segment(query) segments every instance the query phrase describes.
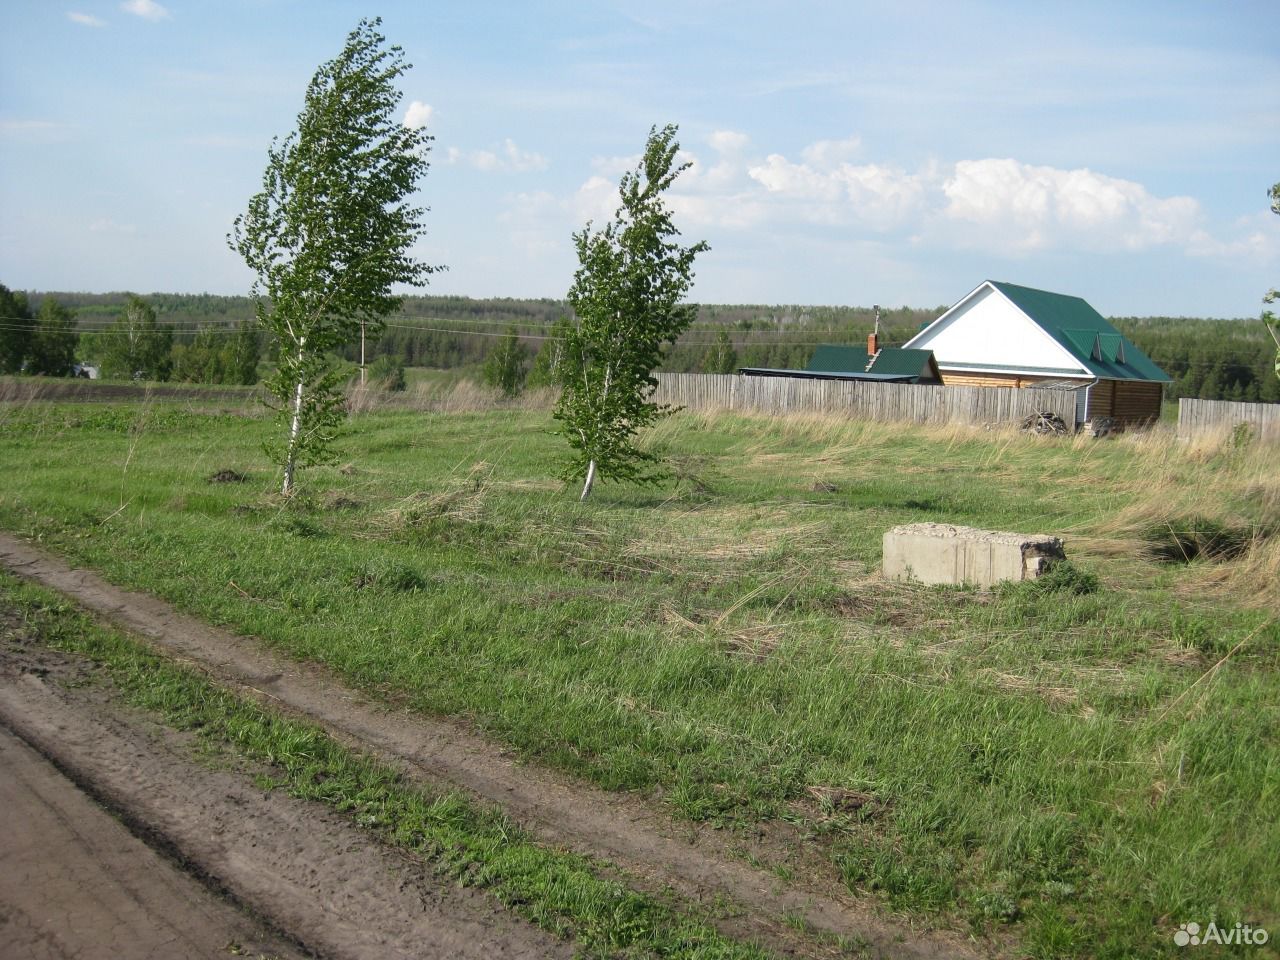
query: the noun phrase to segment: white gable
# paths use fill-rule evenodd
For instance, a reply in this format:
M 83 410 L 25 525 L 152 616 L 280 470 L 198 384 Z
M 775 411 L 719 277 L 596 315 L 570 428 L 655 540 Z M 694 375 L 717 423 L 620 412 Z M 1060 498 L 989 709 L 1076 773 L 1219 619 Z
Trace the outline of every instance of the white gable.
M 957 368 L 978 371 L 1014 372 L 1021 371 L 1091 376 L 1075 357 L 991 284 L 985 282 L 904 346 L 908 348 L 932 350 L 940 368 Z

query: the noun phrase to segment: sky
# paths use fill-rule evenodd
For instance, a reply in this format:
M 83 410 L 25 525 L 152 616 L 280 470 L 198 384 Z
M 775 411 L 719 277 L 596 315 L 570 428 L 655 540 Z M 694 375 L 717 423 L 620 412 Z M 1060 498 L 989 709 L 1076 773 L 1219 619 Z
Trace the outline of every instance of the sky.
M 385 0 L 378 6 L 305 0 L 4 0 L 0 14 L 0 284 L 27 290 L 247 293 L 254 277 L 225 242 L 232 222 L 260 186 L 270 140 L 293 131 L 307 82 L 320 64 L 337 55 L 361 16 L 382 16 L 381 30 L 414 66 L 401 83 L 403 120 L 433 134 L 432 164 L 416 199 L 430 209 L 417 257 L 444 268 L 421 293 L 563 298 L 576 266 L 572 233 L 612 216 L 619 176 L 635 164 L 651 126 L 676 123 L 687 168 L 668 196 L 683 235 L 711 246 L 697 261 L 693 300 L 714 303 L 940 306 L 956 302 L 987 278 L 1082 296 L 1105 315 L 1255 317 L 1266 289 L 1280 285 L 1280 217 L 1270 212 L 1267 191 L 1280 177 L 1280 57 L 1271 38 L 1272 2 L 1077 1 L 1072 4 L 671 0 L 519 3 Z

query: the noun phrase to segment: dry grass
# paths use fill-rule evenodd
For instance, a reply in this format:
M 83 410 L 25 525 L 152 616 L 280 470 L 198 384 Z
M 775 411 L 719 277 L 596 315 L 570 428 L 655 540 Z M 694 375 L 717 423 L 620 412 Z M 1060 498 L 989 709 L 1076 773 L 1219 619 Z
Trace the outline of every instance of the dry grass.
M 370 528 L 380 531 L 396 531 L 413 527 L 433 519 L 438 519 L 468 523 L 478 522 L 484 514 L 486 502 L 493 488 L 493 465 L 483 460 L 472 465 L 465 476 L 454 477 L 442 490 L 427 492 L 416 492 L 400 500 L 370 521 Z
M 1280 536 L 1273 536 L 1264 541 L 1257 542 L 1238 559 L 1220 564 L 1204 564 L 1187 583 L 1187 589 L 1260 608 L 1280 611 Z
M 354 385 L 347 392 L 347 410 L 354 416 L 382 410 L 404 410 L 435 413 L 471 413 L 498 410 L 548 410 L 553 407 L 558 393 L 552 387 L 529 390 L 512 399 L 505 399 L 499 391 L 470 380 L 462 380 L 448 386 L 426 383 L 417 384 L 403 391 L 387 391 L 375 387 Z

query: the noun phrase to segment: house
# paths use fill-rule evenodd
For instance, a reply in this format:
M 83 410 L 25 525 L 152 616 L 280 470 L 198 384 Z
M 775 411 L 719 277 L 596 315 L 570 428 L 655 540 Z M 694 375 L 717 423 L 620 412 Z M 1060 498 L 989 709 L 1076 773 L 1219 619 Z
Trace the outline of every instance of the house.
M 1075 391 L 1077 425 L 1107 416 L 1123 424 L 1149 423 L 1160 417 L 1163 385 L 1172 379 L 1083 299 L 1002 282 L 986 280 L 905 344 L 908 350 L 932 350 L 944 384 L 1062 389 Z
M 926 349 L 909 349 L 878 346 L 878 334 L 868 336 L 867 347 L 826 344 L 818 346 L 804 370 L 764 368 L 743 368 L 738 372 L 752 376 L 775 376 L 805 379 L 820 379 L 906 383 L 942 383 L 942 376 L 931 352 Z

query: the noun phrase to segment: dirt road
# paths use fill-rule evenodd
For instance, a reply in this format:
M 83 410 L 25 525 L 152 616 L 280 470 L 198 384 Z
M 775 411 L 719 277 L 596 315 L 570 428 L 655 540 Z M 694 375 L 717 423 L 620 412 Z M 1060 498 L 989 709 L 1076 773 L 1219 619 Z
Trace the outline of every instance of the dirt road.
M 164 859 L 104 811 L 41 756 L 7 730 L 0 730 L 0 809 L 4 809 L 5 825 L 0 834 L 0 956 L 33 960 L 66 960 L 99 956 L 123 960 L 157 960 L 175 957 L 221 960 L 234 948 L 249 956 L 301 957 L 292 945 Z
M 569 957 L 569 946 L 512 916 L 488 896 L 438 880 L 422 863 L 380 844 L 347 820 L 317 805 L 255 786 L 249 771 L 217 769 L 193 761 L 192 739 L 156 725 L 114 699 L 106 685 L 84 683 L 91 668 L 84 662 L 23 641 L 11 630 L 0 651 L 0 800 L 6 812 L 0 842 L 0 957 L 94 958 L 256 957 L 430 958 Z
M 867 944 L 872 955 L 891 957 L 978 957 L 972 944 L 952 934 L 909 929 L 879 917 L 873 907 L 833 893 L 829 878 L 783 884 L 771 871 L 748 864 L 730 845 L 750 842 L 672 820 L 637 798 L 600 791 L 544 769 L 516 764 L 507 752 L 460 725 L 387 709 L 355 693 L 323 670 L 277 657 L 256 643 L 181 614 L 156 598 L 115 587 L 90 571 L 78 570 L 15 538 L 0 533 L 0 561 L 12 571 L 67 594 L 82 605 L 149 639 L 162 651 L 199 664 L 219 681 L 308 717 L 340 739 L 371 750 L 433 786 L 450 785 L 498 805 L 542 839 L 620 865 L 640 881 L 672 889 L 695 903 L 729 902 L 741 908 L 716 925 L 730 935 L 758 940 L 786 952 L 808 952 L 787 918 L 801 918 L 813 929 Z

